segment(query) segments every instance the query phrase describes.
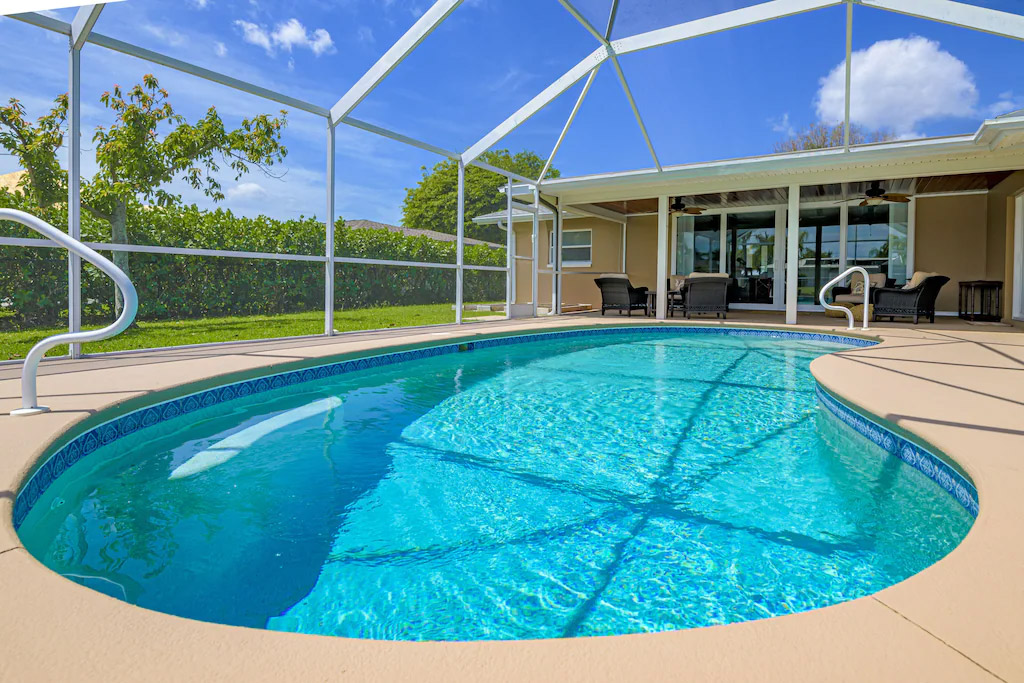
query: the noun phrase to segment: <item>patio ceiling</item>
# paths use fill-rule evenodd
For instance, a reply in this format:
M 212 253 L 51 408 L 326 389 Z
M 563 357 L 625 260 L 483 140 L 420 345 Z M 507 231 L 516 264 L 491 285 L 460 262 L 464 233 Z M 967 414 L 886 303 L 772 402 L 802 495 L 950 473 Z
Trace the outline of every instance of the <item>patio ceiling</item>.
M 1012 171 L 960 174 L 941 176 L 924 176 L 915 178 L 879 179 L 882 188 L 889 192 L 912 194 L 916 196 L 940 194 L 988 191 L 1010 175 Z M 785 187 L 693 195 L 681 195 L 685 205 L 716 209 L 787 204 L 787 191 Z M 656 197 L 619 201 L 594 202 L 594 205 L 620 214 L 652 214 L 657 212 L 658 201 Z M 801 202 L 828 201 L 839 201 L 844 198 L 843 183 L 801 186 Z M 874 181 L 846 183 L 846 197 L 863 195 Z

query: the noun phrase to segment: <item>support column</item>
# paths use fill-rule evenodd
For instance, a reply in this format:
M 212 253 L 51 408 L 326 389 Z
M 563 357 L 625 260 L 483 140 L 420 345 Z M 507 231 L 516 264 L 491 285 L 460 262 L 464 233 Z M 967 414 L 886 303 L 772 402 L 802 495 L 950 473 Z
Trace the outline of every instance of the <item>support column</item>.
M 457 200 L 457 226 L 456 279 L 456 309 L 455 322 L 460 325 L 463 321 L 464 291 L 464 224 L 465 166 L 460 159 L 458 163 Z
M 786 324 L 796 324 L 797 320 L 798 277 L 799 255 L 799 219 L 800 185 L 790 185 L 788 191 L 788 209 L 786 247 L 786 273 L 785 294 Z
M 550 312 L 551 315 L 561 314 L 562 270 L 562 216 L 560 206 L 560 199 L 556 197 L 554 219 L 552 225 L 554 231 L 554 256 L 552 280 L 552 306 Z
M 336 163 L 335 144 L 336 137 L 335 128 L 328 117 L 327 122 L 327 132 L 326 197 L 325 232 L 325 292 L 324 315 L 324 334 L 330 336 L 334 334 L 335 264 L 335 168 Z
M 515 300 L 515 289 L 516 285 L 515 272 L 516 267 L 513 212 L 512 180 L 511 176 L 506 176 L 507 181 L 506 204 L 506 250 L 507 254 L 506 265 L 507 269 L 506 276 L 506 319 L 511 319 L 512 315 L 511 308 Z
M 81 240 L 80 201 L 81 125 L 81 93 L 80 60 L 81 50 L 72 43 L 69 47 L 68 158 L 68 233 L 71 239 Z M 69 332 L 73 333 L 81 331 L 81 258 L 77 255 L 69 252 L 68 269 L 68 298 Z M 70 344 L 70 354 L 72 358 L 78 358 L 82 355 L 81 344 Z
M 665 320 L 667 313 L 667 288 L 668 266 L 669 226 L 669 196 L 659 196 L 658 203 L 657 267 L 656 298 L 656 319 Z
M 532 257 L 531 276 L 532 292 L 531 296 L 532 306 L 532 316 L 536 317 L 538 313 L 539 283 L 539 275 L 538 271 L 539 259 L 539 212 L 540 208 L 539 195 L 539 190 L 534 186 L 533 195 L 533 207 L 534 209 L 532 221 Z

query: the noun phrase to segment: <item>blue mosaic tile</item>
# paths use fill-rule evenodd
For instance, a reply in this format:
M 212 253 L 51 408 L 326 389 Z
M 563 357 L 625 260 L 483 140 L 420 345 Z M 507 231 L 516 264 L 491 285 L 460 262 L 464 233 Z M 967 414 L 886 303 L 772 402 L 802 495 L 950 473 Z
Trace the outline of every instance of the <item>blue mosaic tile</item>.
M 979 508 L 977 491 L 973 484 L 940 457 L 867 418 L 832 396 L 819 385 L 817 389 L 817 395 L 822 404 L 834 415 L 853 429 L 922 473 L 951 495 L 973 516 L 977 516 Z
M 874 345 L 875 341 L 831 334 L 735 328 L 710 328 L 693 326 L 660 325 L 639 327 L 613 326 L 583 330 L 572 330 L 501 337 L 452 343 L 412 350 L 388 353 L 332 363 L 311 368 L 272 375 L 225 385 L 143 408 L 113 419 L 82 434 L 47 459 L 21 488 L 15 501 L 14 520 L 16 530 L 37 501 L 64 471 L 100 447 L 141 429 L 145 429 L 199 409 L 274 389 L 360 370 L 386 366 L 418 359 L 480 349 L 567 338 L 639 333 L 656 335 L 715 334 L 729 336 L 791 339 L 842 344 L 857 347 Z M 954 477 L 954 494 L 962 501 L 970 498 L 973 487 L 956 489 L 956 481 Z

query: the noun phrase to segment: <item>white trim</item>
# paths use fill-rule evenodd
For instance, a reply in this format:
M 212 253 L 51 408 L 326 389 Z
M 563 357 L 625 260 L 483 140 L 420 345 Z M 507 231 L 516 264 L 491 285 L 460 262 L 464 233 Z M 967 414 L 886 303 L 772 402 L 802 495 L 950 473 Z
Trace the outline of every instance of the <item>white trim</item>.
M 361 120 L 350 116 L 342 117 L 341 123 L 415 147 L 452 159 L 460 159 L 460 154 L 416 139 Z
M 576 229 L 561 230 L 562 244 L 562 258 L 561 265 L 564 267 L 590 267 L 593 262 L 593 228 L 576 228 Z M 579 233 L 586 232 L 590 234 L 590 241 L 588 245 L 568 245 L 568 248 L 580 248 L 587 246 L 591 251 L 591 259 L 584 261 L 571 261 L 565 260 L 564 251 L 567 247 L 564 242 L 564 235 L 567 233 Z M 555 248 L 555 231 L 553 228 L 549 233 L 548 266 L 554 266 L 553 257 L 556 258 L 558 253 Z
M 179 71 L 272 101 L 307 112 L 326 117 L 330 114 L 327 108 L 259 86 L 156 52 L 104 35 L 93 32 L 88 37 L 88 43 L 97 45 Z
M 843 146 L 845 151 L 849 152 L 851 141 L 851 123 L 850 119 L 851 101 L 852 59 L 852 49 L 853 21 L 854 17 L 852 0 L 846 0 L 845 53 L 844 63 L 845 75 L 843 137 Z
M 959 196 L 976 195 L 988 195 L 990 190 L 984 189 L 978 190 L 949 191 L 945 192 L 923 193 L 915 193 L 912 198 L 925 198 Z
M 549 171 L 554 159 L 562 144 L 581 106 L 601 66 L 599 65 L 591 70 L 584 85 L 570 114 L 560 133 L 558 138 L 537 180 L 538 183 L 542 182 Z
M 788 187 L 787 227 L 786 236 L 786 253 L 785 320 L 786 324 L 797 324 L 798 284 L 800 187 L 797 183 Z
M 87 40 L 101 13 L 105 5 L 103 4 L 95 4 L 91 5 L 84 5 L 79 8 L 71 23 L 71 27 L 70 46 L 72 50 L 81 50 Z
M 907 205 L 907 235 L 906 258 L 906 279 L 908 282 L 914 273 L 916 257 L 916 198 L 911 196 L 911 200 Z M 890 230 L 892 223 L 890 220 Z
M 337 123 L 351 112 L 386 77 L 461 4 L 462 0 L 437 0 L 378 60 L 338 101 L 330 110 L 330 118 L 333 123 Z
M 1024 320 L 1024 192 L 1015 196 L 1014 207 L 1015 214 L 1014 221 L 1014 239 L 1013 250 L 1014 254 L 1013 269 L 1013 290 L 1011 294 L 1011 313 L 1014 320 Z
M 316 255 L 238 251 L 194 248 L 183 248 L 106 243 L 84 242 L 87 247 L 99 251 L 118 251 L 132 253 L 147 253 L 171 255 L 220 257 L 259 260 L 277 260 L 315 262 L 324 263 L 328 259 L 323 255 Z M 446 269 L 456 269 L 458 264 L 347 257 L 336 256 L 332 259 L 334 263 L 341 263 Z M 44 239 L 0 237 L 0 246 L 38 247 L 45 248 L 61 248 L 57 243 Z M 502 266 L 472 265 L 464 264 L 463 269 L 500 271 L 504 272 L 507 268 Z
M 661 172 L 662 166 L 655 151 L 654 147 L 637 105 L 620 64 L 618 58 L 613 53 L 612 58 L 612 62 L 621 85 L 629 103 L 631 109 L 638 124 L 647 147 L 658 172 Z
M 464 239 L 465 207 L 465 167 L 460 159 L 457 163 L 457 197 L 456 256 L 455 318 L 456 324 L 462 324 L 463 320 L 464 286 Z
M 561 76 L 463 153 L 462 158 L 464 163 L 470 163 L 534 115 L 594 69 L 601 65 L 610 55 L 610 50 L 603 46 L 594 51 Z
M 979 31 L 1013 39 L 1024 40 L 1024 16 L 950 0 L 858 0 L 863 6 L 875 8 Z
M 702 18 L 613 41 L 612 46 L 616 54 L 623 54 L 708 35 L 841 4 L 844 0 L 772 0 L 747 7 Z
M 657 264 L 656 269 L 657 276 L 656 289 L 656 319 L 665 320 L 667 313 L 668 245 L 669 239 L 669 196 L 658 196 Z
M 335 127 L 328 122 L 327 126 L 326 157 L 326 171 L 325 182 L 326 188 L 325 243 L 325 292 L 324 319 L 324 334 L 330 336 L 334 334 L 335 282 L 334 263 L 333 259 L 335 250 L 335 181 L 336 159 L 336 134 Z

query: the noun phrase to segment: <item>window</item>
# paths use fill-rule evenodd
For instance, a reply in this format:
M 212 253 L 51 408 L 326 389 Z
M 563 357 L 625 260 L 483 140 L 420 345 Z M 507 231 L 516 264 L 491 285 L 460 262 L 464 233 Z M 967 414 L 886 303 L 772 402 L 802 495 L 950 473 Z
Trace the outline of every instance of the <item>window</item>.
M 592 230 L 588 229 L 580 230 L 562 230 L 562 265 L 571 267 L 590 266 L 592 262 Z M 555 246 L 555 234 L 553 230 L 549 236 L 549 264 L 554 264 Z

